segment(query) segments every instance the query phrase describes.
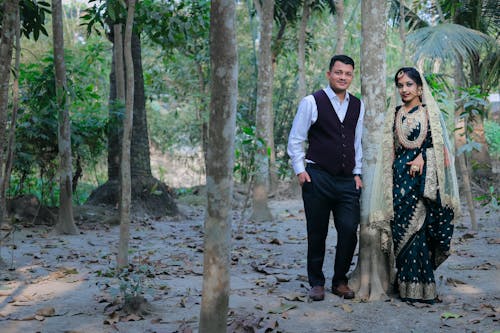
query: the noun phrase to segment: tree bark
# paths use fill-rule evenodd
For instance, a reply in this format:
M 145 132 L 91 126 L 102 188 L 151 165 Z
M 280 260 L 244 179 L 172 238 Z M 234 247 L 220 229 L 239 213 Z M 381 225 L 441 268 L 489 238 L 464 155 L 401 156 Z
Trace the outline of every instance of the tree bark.
M 464 152 L 457 156 L 457 164 L 456 164 L 458 172 L 462 181 L 462 194 L 465 196 L 471 221 L 472 230 L 478 230 L 478 226 L 476 217 L 471 185 L 469 168 L 467 166 L 467 162 L 466 153 Z M 455 111 L 455 144 L 456 152 L 462 145 L 466 144 L 467 132 L 467 119 L 461 116 L 464 111 L 463 105 L 459 105 Z M 464 83 L 464 77 L 462 63 L 459 59 L 455 65 L 455 85 L 457 89 L 457 95 L 458 93 L 458 88 L 463 87 Z
M 133 31 L 131 44 L 133 61 L 134 81 L 133 122 L 132 130 L 131 149 L 132 205 L 134 210 L 140 210 L 155 216 L 174 215 L 178 214 L 178 208 L 173 198 L 172 191 L 168 186 L 153 177 L 150 164 L 150 151 L 146 112 L 146 100 L 144 88 L 144 79 L 142 70 L 141 47 L 140 35 Z M 116 102 L 117 96 L 116 87 L 115 58 L 113 55 L 113 63 L 110 75 L 110 123 L 108 135 L 108 181 L 92 192 L 87 203 L 92 204 L 104 204 L 115 206 L 119 201 L 118 195 L 119 191 L 119 180 L 121 145 L 121 139 L 123 128 L 123 113 L 119 112 L 119 103 Z M 110 40 L 115 43 L 116 36 L 110 34 Z
M 336 13 L 336 19 L 337 17 L 336 23 L 337 29 L 336 36 L 337 36 L 335 53 L 337 54 L 341 54 L 344 52 L 345 34 L 344 14 L 345 10 L 344 4 L 344 0 L 335 0 L 334 3 Z
M 399 30 L 400 34 L 400 38 L 402 42 L 401 59 L 401 66 L 404 66 L 406 63 L 406 47 L 407 43 L 406 42 L 406 38 L 405 13 L 405 4 L 404 0 L 400 0 L 400 6 L 399 10 L 400 20 L 400 25 Z
M 256 221 L 269 221 L 273 219 L 268 204 L 268 196 L 270 172 L 270 161 L 268 152 L 271 148 L 273 140 L 269 136 L 269 126 L 272 126 L 274 120 L 272 114 L 273 73 L 271 43 L 272 39 L 273 17 L 275 0 L 266 0 L 262 1 L 262 6 L 259 0 L 255 0 L 254 3 L 258 13 L 260 21 L 260 31 L 258 61 L 257 105 L 256 110 L 256 137 L 258 146 L 255 155 L 255 171 L 253 187 L 253 211 L 250 219 Z
M 306 39 L 307 25 L 309 20 L 310 12 L 310 6 L 311 0 L 305 0 L 303 6 L 303 11 L 300 23 L 298 38 L 297 62 L 298 66 L 298 100 L 302 99 L 306 94 L 306 84 L 305 63 L 306 43 Z
M 136 33 L 132 33 L 132 39 L 131 43 L 133 63 L 134 81 L 134 109 L 133 113 L 134 123 L 132 128 L 131 155 L 131 174 L 133 178 L 152 178 L 150 160 L 149 139 L 147 123 L 146 104 L 142 63 L 142 52 L 140 36 Z
M 235 2 L 231 0 L 213 0 L 211 4 L 210 25 L 211 92 L 207 161 L 207 208 L 205 224 L 203 290 L 200 314 L 200 332 L 209 333 L 226 332 L 228 306 L 229 300 L 231 220 L 230 216 L 233 187 L 232 171 L 234 164 L 234 144 L 238 87 L 237 83 L 238 75 L 237 43 L 235 30 Z
M 0 45 L 0 189 L 4 188 L 5 176 L 5 166 L 6 136 L 6 128 L 9 86 L 13 44 L 15 36 L 16 15 L 19 7 L 19 1 L 17 0 L 3 2 L 3 14 Z M 4 191 L 0 191 L 0 224 L 2 224 L 4 220 L 5 210 L 6 204 L 5 195 Z
M 364 121 L 363 144 L 363 186 L 362 198 L 359 252 L 359 256 L 356 269 L 350 282 L 361 298 L 375 300 L 382 298 L 389 291 L 391 271 L 392 267 L 389 254 L 382 252 L 381 247 L 381 232 L 368 226 L 369 201 L 372 185 L 380 134 L 383 127 L 384 112 L 386 108 L 386 56 L 385 52 L 386 36 L 386 1 L 380 0 L 362 1 L 361 13 L 362 18 L 361 71 L 361 89 L 366 112 Z
M 122 268 L 128 265 L 129 230 L 130 226 L 131 186 L 131 139 L 133 123 L 134 89 L 134 67 L 131 46 L 133 22 L 135 9 L 135 0 L 128 0 L 128 7 L 127 18 L 125 28 L 124 44 L 123 53 L 125 61 L 126 77 L 126 96 L 125 103 L 126 109 L 123 126 L 122 150 L 120 163 L 121 167 L 121 177 L 120 186 L 121 190 L 120 203 L 120 235 L 118 251 L 117 266 Z
M 60 184 L 58 221 L 55 228 L 59 233 L 68 234 L 77 234 L 78 231 L 73 218 L 72 195 L 72 166 L 71 135 L 68 94 L 67 93 L 66 72 L 64 54 L 63 22 L 62 13 L 62 4 L 61 0 L 52 0 L 52 17 L 53 37 L 54 61 L 56 88 L 56 94 L 58 114 L 59 129 L 58 134 L 58 144 L 60 161 L 59 172 Z
M 0 196 L 1 200 L 5 200 L 0 204 L 0 211 L 6 212 L 3 210 L 5 207 L 6 193 L 9 187 L 12 168 L 13 165 L 15 141 L 15 132 L 17 121 L 17 116 L 19 104 L 19 71 L 21 50 L 20 43 L 20 13 L 19 6 L 17 6 L 15 24 L 15 40 L 16 46 L 14 71 L 15 75 L 13 79 L 12 90 L 12 108 L 9 133 L 8 144 L 6 147 L 6 156 L 4 173 L 3 178 L 3 182 L 0 182 Z M 3 214 L 7 213 L 0 213 L 0 225 L 3 220 Z M 3 148 L 0 144 L 0 149 L 4 149 Z M 0 166 L 0 173 L 2 169 Z M 0 178 L 2 178 L 1 174 Z

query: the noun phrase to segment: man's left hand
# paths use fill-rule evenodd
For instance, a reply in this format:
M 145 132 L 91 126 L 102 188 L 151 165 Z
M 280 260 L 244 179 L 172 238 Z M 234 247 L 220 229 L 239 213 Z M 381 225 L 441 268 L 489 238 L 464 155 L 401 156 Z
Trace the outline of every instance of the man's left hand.
M 355 178 L 354 179 L 356 184 L 356 189 L 358 190 L 362 188 L 363 187 L 363 183 L 361 177 L 357 175 L 353 177 Z

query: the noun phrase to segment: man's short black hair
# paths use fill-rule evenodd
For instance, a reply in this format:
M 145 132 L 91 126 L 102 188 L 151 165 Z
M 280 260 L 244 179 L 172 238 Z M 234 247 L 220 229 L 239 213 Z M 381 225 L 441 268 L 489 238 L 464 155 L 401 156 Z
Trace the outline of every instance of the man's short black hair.
M 354 70 L 355 65 L 354 60 L 350 57 L 346 55 L 334 55 L 331 59 L 329 67 L 330 72 L 333 66 L 334 66 L 335 62 L 339 61 L 343 63 L 348 65 L 352 65 L 352 66 Z

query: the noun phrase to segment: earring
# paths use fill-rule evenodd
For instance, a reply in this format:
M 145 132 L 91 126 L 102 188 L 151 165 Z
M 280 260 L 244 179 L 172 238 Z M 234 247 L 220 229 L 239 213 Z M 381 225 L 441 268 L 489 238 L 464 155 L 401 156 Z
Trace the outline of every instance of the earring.
M 418 95 L 421 96 L 423 92 L 422 89 L 419 89 L 418 91 Z

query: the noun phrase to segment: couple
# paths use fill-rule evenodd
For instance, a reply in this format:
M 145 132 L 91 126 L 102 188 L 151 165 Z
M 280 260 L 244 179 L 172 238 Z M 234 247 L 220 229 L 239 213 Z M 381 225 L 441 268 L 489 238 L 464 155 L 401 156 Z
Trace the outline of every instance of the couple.
M 382 249 L 394 255 L 395 260 L 396 276 L 393 283 L 403 301 L 433 303 L 437 297 L 433 271 L 447 258 L 453 229 L 452 220 L 458 208 L 458 193 L 455 173 L 446 130 L 438 108 L 425 82 L 416 69 L 409 67 L 404 67 L 397 71 L 394 81 L 403 105 L 390 108 L 385 116 L 385 123 L 372 189 L 369 220 L 370 226 L 378 228 L 392 240 Z M 309 297 L 316 302 L 325 298 L 325 277 L 323 273 L 323 264 L 330 216 L 332 212 L 337 233 L 337 242 L 331 292 L 346 299 L 354 298 L 355 294 L 349 287 L 347 277 L 357 242 L 357 230 L 360 220 L 360 198 L 362 186 L 362 149 L 361 142 L 364 113 L 364 105 L 359 99 L 347 92 L 354 75 L 354 61 L 346 55 L 335 55 L 331 60 L 326 74 L 329 83 L 327 87 L 303 98 L 299 105 L 289 137 L 288 152 L 296 175 L 301 186 L 307 225 L 308 246 L 307 261 L 307 272 L 310 286 Z M 306 152 L 302 146 L 307 140 L 308 147 Z

